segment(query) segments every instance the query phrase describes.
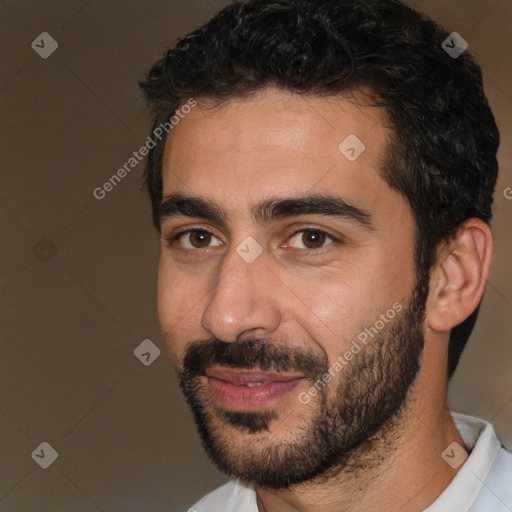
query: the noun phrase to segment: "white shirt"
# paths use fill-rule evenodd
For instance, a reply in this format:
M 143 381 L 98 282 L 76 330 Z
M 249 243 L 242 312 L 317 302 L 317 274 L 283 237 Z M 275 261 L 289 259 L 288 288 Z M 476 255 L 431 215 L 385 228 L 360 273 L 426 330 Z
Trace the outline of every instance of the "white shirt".
M 507 450 L 499 441 L 491 424 L 481 419 L 452 412 L 452 417 L 464 443 L 471 453 L 451 483 L 445 490 L 424 512 L 512 512 L 512 452 Z M 255 490 L 244 486 L 235 481 L 230 482 L 208 494 L 191 508 L 188 512 L 258 512 Z

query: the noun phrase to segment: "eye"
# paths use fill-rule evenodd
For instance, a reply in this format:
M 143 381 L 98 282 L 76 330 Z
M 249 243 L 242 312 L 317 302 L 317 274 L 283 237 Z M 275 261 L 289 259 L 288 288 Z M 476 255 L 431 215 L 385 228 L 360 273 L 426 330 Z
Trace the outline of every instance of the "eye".
M 184 248 L 189 249 L 199 249 L 218 246 L 222 245 L 222 242 L 213 235 L 207 231 L 203 230 L 188 230 L 190 231 L 183 232 L 175 236 L 172 240 L 177 240 Z
M 293 236 L 290 237 L 290 245 L 296 248 L 313 250 L 315 249 L 319 249 L 333 242 L 333 238 L 323 231 L 310 229 L 307 229 L 296 232 Z

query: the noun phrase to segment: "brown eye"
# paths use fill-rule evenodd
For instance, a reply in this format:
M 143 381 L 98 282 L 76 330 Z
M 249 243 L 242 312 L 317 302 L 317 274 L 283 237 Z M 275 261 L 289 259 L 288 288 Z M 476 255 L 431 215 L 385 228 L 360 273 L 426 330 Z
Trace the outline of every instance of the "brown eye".
M 178 240 L 182 246 L 188 249 L 197 249 L 206 248 L 212 246 L 218 246 L 223 244 L 209 232 L 202 230 L 192 230 L 181 234 L 178 238 Z
M 322 247 L 324 244 L 326 239 L 326 235 L 324 233 L 316 231 L 310 231 L 308 230 L 303 233 L 302 237 L 302 241 L 305 246 L 310 249 L 314 249 Z
M 300 231 L 295 234 L 290 238 L 291 244 L 294 248 L 311 249 L 309 250 L 319 249 L 332 242 L 332 238 L 322 231 L 308 229 Z
M 210 244 L 212 236 L 208 233 L 203 231 L 195 231 L 190 233 L 189 238 L 191 245 L 197 248 L 207 247 Z

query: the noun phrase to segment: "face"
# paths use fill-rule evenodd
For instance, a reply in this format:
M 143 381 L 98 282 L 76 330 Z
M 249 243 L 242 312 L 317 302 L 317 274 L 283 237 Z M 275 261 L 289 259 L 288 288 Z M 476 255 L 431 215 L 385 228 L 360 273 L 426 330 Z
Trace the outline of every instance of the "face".
M 164 337 L 208 454 L 221 470 L 244 481 L 271 488 L 280 488 L 321 475 L 338 466 L 360 445 L 397 417 L 417 372 L 423 342 L 422 329 L 425 295 L 425 283 L 417 283 L 414 259 L 414 223 L 408 202 L 384 182 L 378 171 L 385 157 L 388 133 L 382 111 L 346 97 L 301 97 L 269 88 L 254 97 L 230 101 L 217 108 L 196 107 L 171 131 L 166 144 L 163 166 L 162 240 L 159 273 L 159 316 Z

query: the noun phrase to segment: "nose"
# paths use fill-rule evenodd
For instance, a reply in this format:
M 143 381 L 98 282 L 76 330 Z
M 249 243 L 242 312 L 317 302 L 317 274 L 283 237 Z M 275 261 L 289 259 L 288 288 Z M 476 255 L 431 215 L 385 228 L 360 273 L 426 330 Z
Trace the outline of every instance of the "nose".
M 225 256 L 214 288 L 203 312 L 201 322 L 203 327 L 219 340 L 227 342 L 233 342 L 241 336 L 265 337 L 277 330 L 281 321 L 281 315 L 277 301 L 276 278 L 265 262 L 265 256 L 263 252 L 253 263 L 248 263 L 234 250 L 230 250 Z

